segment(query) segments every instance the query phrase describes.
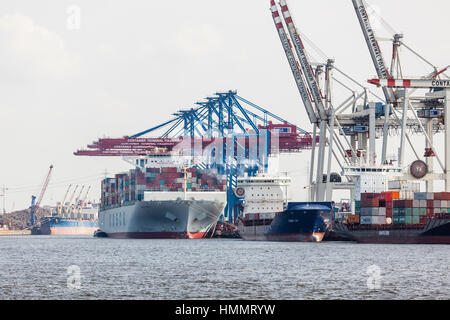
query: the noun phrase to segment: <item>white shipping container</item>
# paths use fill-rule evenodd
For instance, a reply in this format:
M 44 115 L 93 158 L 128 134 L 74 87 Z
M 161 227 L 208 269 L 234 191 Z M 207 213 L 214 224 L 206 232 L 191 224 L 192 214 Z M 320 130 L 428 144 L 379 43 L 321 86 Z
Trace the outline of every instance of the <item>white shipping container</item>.
M 400 191 L 400 199 L 409 200 L 413 200 L 414 198 L 414 192 L 412 191 Z
M 378 216 L 386 216 L 386 208 L 384 207 L 379 207 L 381 208 L 377 208 L 379 209 Z
M 420 204 L 419 207 L 422 208 L 426 208 L 427 206 L 427 200 L 420 200 Z
M 425 199 L 430 200 L 434 200 L 434 193 L 427 193 L 427 198 Z
M 447 208 L 448 206 L 448 201 L 446 200 L 441 200 L 441 203 L 440 208 Z
M 415 208 L 419 208 L 420 206 L 420 200 L 413 200 L 413 207 Z
M 441 206 L 441 200 L 434 200 L 434 208 L 440 208 Z
M 381 216 L 372 217 L 372 224 L 377 225 L 384 225 L 386 222 L 386 216 L 383 216 L 379 215 Z
M 441 212 L 441 208 L 434 208 L 434 214 L 440 214 Z

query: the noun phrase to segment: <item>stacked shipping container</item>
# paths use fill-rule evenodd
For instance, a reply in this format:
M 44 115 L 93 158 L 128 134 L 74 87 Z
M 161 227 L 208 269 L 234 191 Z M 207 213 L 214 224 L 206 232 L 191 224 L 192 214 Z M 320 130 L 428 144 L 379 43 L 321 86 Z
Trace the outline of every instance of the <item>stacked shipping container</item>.
M 361 201 L 356 201 L 356 214 L 360 216 L 359 223 L 363 225 L 379 225 L 386 224 L 387 219 L 390 218 L 392 221 L 393 215 L 393 200 L 399 198 L 399 192 L 393 191 L 388 192 L 376 193 L 361 193 Z M 358 219 L 352 218 L 352 223 L 356 223 Z
M 194 168 L 188 168 L 184 174 L 184 168 L 172 167 L 164 167 L 162 168 L 146 168 L 144 172 L 138 169 L 133 169 L 126 173 L 116 174 L 114 178 L 107 178 L 102 181 L 102 196 L 101 200 L 102 206 L 114 206 L 119 205 L 124 202 L 137 201 L 143 200 L 144 191 L 153 191 L 180 192 L 184 191 L 185 177 L 186 179 L 186 191 L 225 191 L 227 187 L 227 183 L 226 176 L 219 176 L 213 173 L 207 171 Z
M 361 193 L 361 201 L 355 201 L 355 215 L 348 216 L 347 223 L 351 224 L 372 225 L 384 225 L 388 224 L 401 225 L 425 225 L 429 219 L 438 219 L 450 216 L 450 192 L 431 193 L 415 192 L 405 197 L 405 193 L 400 191 L 389 191 L 391 192 L 373 193 Z

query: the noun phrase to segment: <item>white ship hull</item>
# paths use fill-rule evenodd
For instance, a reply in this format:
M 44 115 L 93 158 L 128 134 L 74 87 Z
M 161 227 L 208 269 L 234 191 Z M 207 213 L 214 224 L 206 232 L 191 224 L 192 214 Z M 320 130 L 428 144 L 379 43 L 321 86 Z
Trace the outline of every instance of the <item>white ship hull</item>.
M 144 196 L 144 201 L 139 201 L 132 204 L 101 210 L 99 214 L 99 221 L 100 229 L 107 234 L 108 237 L 125 238 L 203 238 L 209 233 L 213 232 L 220 215 L 225 207 L 226 203 L 226 193 L 222 192 L 188 192 L 185 197 L 184 193 L 170 192 L 146 192 Z

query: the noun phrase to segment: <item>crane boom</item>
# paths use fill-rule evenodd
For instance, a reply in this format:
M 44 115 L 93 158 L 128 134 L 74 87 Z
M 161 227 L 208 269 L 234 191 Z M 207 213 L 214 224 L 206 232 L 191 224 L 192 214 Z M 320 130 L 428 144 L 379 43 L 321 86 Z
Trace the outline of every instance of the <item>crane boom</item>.
M 67 190 L 62 202 L 61 203 L 58 207 L 58 214 L 61 214 L 63 209 L 64 208 L 66 199 L 69 193 L 70 189 L 72 185 L 70 184 Z
M 70 211 L 71 206 L 72 208 L 72 202 L 78 188 L 78 185 L 76 185 L 70 199 L 69 203 L 67 207 L 65 207 L 65 213 L 69 213 Z
M 40 204 L 46 191 L 48 185 L 50 180 L 51 174 L 53 169 L 53 165 L 51 165 L 45 181 L 43 185 L 39 195 L 36 202 L 35 206 L 38 207 L 39 207 Z
M 75 201 L 75 202 L 71 208 L 71 213 L 75 211 L 78 206 L 78 205 L 80 198 L 85 186 L 83 185 Z
M 48 173 L 39 195 L 37 199 L 33 194 L 30 209 L 30 218 L 29 225 L 33 227 L 36 223 L 36 218 L 35 220 L 36 212 L 37 208 L 38 208 L 47 188 L 51 175 L 53 169 L 53 165 L 51 165 Z
M 352 0 L 355 10 L 368 47 L 369 51 L 377 73 L 377 76 L 381 79 L 388 79 L 391 77 L 388 70 L 380 48 L 374 31 L 370 22 L 366 7 L 363 0 Z M 383 92 L 385 96 L 387 103 L 396 103 L 396 98 L 394 92 L 391 88 L 383 87 Z
M 307 82 L 312 94 L 313 100 L 318 110 L 320 119 L 325 121 L 327 120 L 327 116 L 321 94 L 319 85 L 316 78 L 311 65 L 308 58 L 302 41 L 298 33 L 287 5 L 286 0 L 280 0 L 279 4 L 280 4 L 282 13 L 295 48 L 298 56 L 301 67 L 305 76 Z
M 391 88 L 397 87 L 404 88 L 426 88 L 424 89 L 433 88 L 450 88 L 450 80 L 440 80 L 436 79 L 432 80 L 422 79 L 370 79 L 367 83 L 373 84 L 379 86 Z
M 83 203 L 85 203 L 87 199 L 89 192 L 91 188 L 91 186 L 89 186 L 82 200 Z M 81 213 L 82 209 L 82 206 L 81 201 L 76 211 L 78 212 L 76 213 Z
M 270 1 L 272 16 L 288 61 L 299 91 L 300 95 L 302 99 L 311 123 L 317 123 L 317 116 L 315 111 L 311 102 L 311 98 L 306 85 L 303 79 L 301 71 L 297 60 L 292 50 L 292 46 L 290 41 L 287 35 L 284 27 L 277 7 L 274 0 Z

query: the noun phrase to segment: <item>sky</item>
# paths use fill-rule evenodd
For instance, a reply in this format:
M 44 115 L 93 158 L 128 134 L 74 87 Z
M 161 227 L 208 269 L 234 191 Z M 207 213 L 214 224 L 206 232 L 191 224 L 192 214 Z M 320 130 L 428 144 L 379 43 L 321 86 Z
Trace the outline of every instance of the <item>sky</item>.
M 90 198 L 99 199 L 101 178 L 107 173 L 111 174 L 129 169 L 129 165 L 119 158 L 76 157 L 73 152 L 102 137 L 119 137 L 136 133 L 168 120 L 173 112 L 188 107 L 205 97 L 224 90 L 237 90 L 240 96 L 258 104 L 310 131 L 312 127 L 309 123 L 272 21 L 268 0 L 234 0 L 148 1 L 81 0 L 75 1 L 53 0 L 30 1 L 22 0 L 0 0 L 0 105 L 1 119 L 0 132 L 2 156 L 0 160 L 0 187 L 6 185 L 6 211 L 28 208 L 32 194 L 37 194 L 51 164 L 54 168 L 51 182 L 42 204 L 53 204 L 62 199 L 69 183 L 83 183 L 92 185 Z M 315 43 L 328 57 L 336 59 L 336 65 L 363 83 L 375 74 L 351 1 L 345 0 L 300 1 L 291 0 L 289 4 L 299 30 Z M 405 34 L 405 42 L 438 66 L 449 65 L 450 44 L 446 39 L 450 2 L 443 0 L 432 0 L 433 5 L 419 0 L 370 0 L 374 9 L 391 27 L 379 22 L 379 35 L 390 36 L 389 28 Z M 404 62 L 409 63 L 406 75 L 422 75 L 432 70 L 406 56 Z M 324 60 L 324 56 L 310 50 L 311 57 Z M 303 163 L 296 168 L 302 171 L 306 168 Z M 308 152 L 299 156 L 308 159 Z M 382 44 L 387 51 L 390 45 Z

